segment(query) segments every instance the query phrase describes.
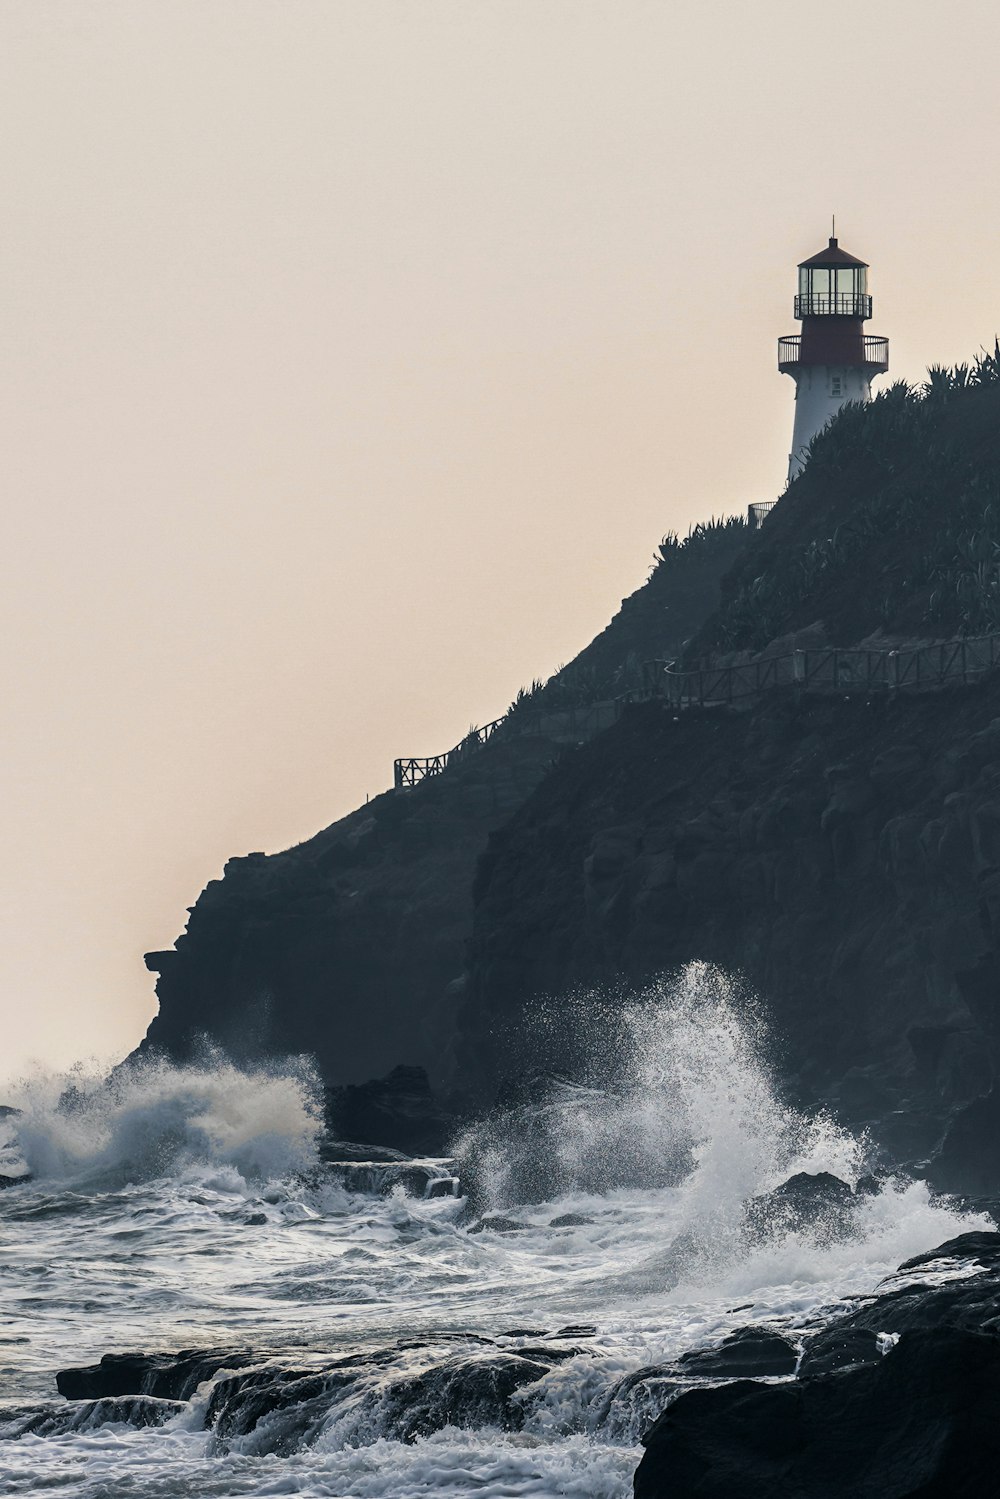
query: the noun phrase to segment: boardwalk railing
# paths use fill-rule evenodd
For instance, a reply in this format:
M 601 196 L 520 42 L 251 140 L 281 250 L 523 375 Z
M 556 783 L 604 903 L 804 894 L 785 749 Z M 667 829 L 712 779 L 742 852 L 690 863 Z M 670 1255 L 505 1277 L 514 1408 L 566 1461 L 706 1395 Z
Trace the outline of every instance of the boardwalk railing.
M 435 756 L 399 758 L 393 767 L 396 790 L 411 788 L 463 760 L 486 744 L 503 728 L 503 737 L 537 736 L 568 744 L 583 741 L 615 723 L 628 703 L 661 699 L 680 709 L 729 705 L 784 686 L 819 693 L 933 690 L 950 682 L 967 682 L 996 668 L 1000 661 L 1000 636 L 985 636 L 905 649 L 882 650 L 831 648 L 800 650 L 729 666 L 677 671 L 674 661 L 656 660 L 642 662 L 642 684 L 616 698 L 569 710 L 524 712 L 513 718 L 504 717 L 471 732 L 454 749 Z
M 514 716 L 499 719 L 479 730 L 474 730 L 454 749 L 437 756 L 400 758 L 394 762 L 394 785 L 397 790 L 410 788 L 457 763 L 489 741 L 502 729 L 502 738 L 537 737 L 563 744 L 576 744 L 591 738 L 617 721 L 628 699 L 627 695 L 616 699 L 610 699 L 562 710 L 522 710 Z M 651 689 L 642 695 L 653 695 Z
M 932 689 L 948 682 L 965 681 L 994 669 L 1000 661 L 1000 636 L 988 636 L 902 650 L 828 649 L 799 650 L 782 656 L 759 658 L 744 664 L 687 671 L 676 671 L 672 662 L 660 663 L 659 683 L 662 695 L 679 707 L 728 704 L 780 686 L 798 685 L 808 691 L 831 692 Z
M 441 754 L 425 757 L 403 757 L 394 761 L 394 786 L 397 790 L 412 787 L 428 777 L 438 774 L 480 748 L 487 743 L 506 720 L 502 717 L 480 728 L 473 728 L 457 746 Z

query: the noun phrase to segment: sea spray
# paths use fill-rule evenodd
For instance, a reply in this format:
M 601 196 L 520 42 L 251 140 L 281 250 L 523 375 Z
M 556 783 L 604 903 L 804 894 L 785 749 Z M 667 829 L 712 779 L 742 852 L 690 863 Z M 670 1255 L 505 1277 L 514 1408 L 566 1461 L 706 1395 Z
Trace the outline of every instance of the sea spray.
M 853 1184 L 864 1167 L 866 1142 L 837 1127 L 826 1114 L 802 1115 L 782 1102 L 769 1063 L 775 1049 L 754 996 L 737 980 L 711 965 L 695 962 L 674 976 L 628 994 L 576 993 L 562 1007 L 542 1003 L 525 1024 L 529 1039 L 538 1030 L 537 1055 L 552 1054 L 552 1032 L 561 1024 L 576 1062 L 576 1078 L 543 1075 L 537 1079 L 535 1101 L 500 1110 L 465 1131 L 455 1150 L 483 1205 L 500 1210 L 577 1191 L 607 1192 L 626 1187 L 681 1187 L 690 1215 L 725 1231 L 739 1224 L 745 1199 L 774 1187 L 793 1171 L 828 1171 Z
M 7 1122 L 12 1145 L 34 1177 L 49 1181 L 85 1180 L 107 1186 L 173 1175 L 194 1165 L 232 1167 L 248 1180 L 279 1177 L 314 1164 L 321 1123 L 321 1087 L 312 1066 L 304 1059 L 285 1060 L 253 1069 L 239 1068 L 216 1051 L 206 1048 L 198 1061 L 180 1066 L 162 1058 L 138 1059 L 121 1065 L 107 1078 L 76 1071 L 68 1075 L 38 1075 L 20 1082 L 11 1092 L 11 1101 L 20 1113 Z

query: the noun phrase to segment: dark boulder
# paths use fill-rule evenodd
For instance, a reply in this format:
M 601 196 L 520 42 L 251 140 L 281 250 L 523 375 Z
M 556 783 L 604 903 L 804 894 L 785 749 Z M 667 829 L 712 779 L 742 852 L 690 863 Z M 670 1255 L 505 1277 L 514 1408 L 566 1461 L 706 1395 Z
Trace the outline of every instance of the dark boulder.
M 1000 1336 L 1000 1233 L 974 1232 L 959 1236 L 901 1265 L 900 1274 L 950 1262 L 965 1269 L 966 1274 L 934 1284 L 919 1280 L 877 1294 L 808 1339 L 798 1372 L 802 1378 L 848 1367 L 879 1362 L 882 1356 L 881 1334 L 897 1335 L 942 1327 L 971 1331 L 988 1331 Z
M 878 1362 L 881 1356 L 878 1334 L 870 1328 L 852 1325 L 836 1325 L 823 1331 L 808 1342 L 798 1370 L 800 1377 L 831 1373 L 840 1369 Z
M 491 1352 L 487 1354 L 457 1357 L 411 1378 L 392 1383 L 382 1407 L 383 1432 L 395 1439 L 410 1442 L 448 1426 L 463 1428 L 497 1427 L 503 1430 L 520 1430 L 524 1421 L 524 1407 L 515 1399 L 519 1389 L 544 1377 L 559 1354 L 546 1356 L 544 1363 L 537 1349 L 531 1359 L 516 1353 Z
M 976 1273 L 935 1284 L 918 1282 L 885 1292 L 842 1319 L 820 1338 L 857 1329 L 865 1329 L 873 1333 L 899 1334 L 945 1326 L 968 1331 L 985 1331 L 1000 1336 L 1000 1259 Z
M 175 1354 L 149 1354 L 141 1353 L 105 1354 L 97 1365 L 68 1368 L 57 1373 L 56 1382 L 59 1393 L 68 1399 L 98 1400 L 134 1395 L 147 1395 L 163 1399 L 188 1400 L 201 1382 L 216 1375 L 220 1369 L 240 1369 L 254 1361 L 250 1354 L 230 1349 L 182 1350 Z
M 350 1409 L 351 1419 L 388 1439 L 410 1442 L 448 1426 L 520 1429 L 525 1415 L 515 1397 L 518 1389 L 543 1377 L 555 1363 L 579 1350 L 532 1348 L 529 1354 L 486 1347 L 440 1359 L 414 1375 L 394 1375 L 388 1367 L 398 1358 L 398 1349 L 381 1349 L 340 1359 L 317 1371 L 264 1366 L 227 1377 L 215 1386 L 206 1415 L 206 1425 L 225 1441 L 240 1437 L 242 1452 L 279 1453 L 294 1451 L 315 1439 L 337 1408 Z
M 445 1110 L 432 1092 L 426 1071 L 421 1067 L 399 1065 L 386 1076 L 363 1084 L 326 1089 L 326 1108 L 328 1127 L 332 1135 L 348 1140 L 405 1152 L 411 1155 L 443 1155 L 457 1127 L 457 1119 Z
M 995 1266 L 1000 1259 L 1000 1231 L 973 1231 L 959 1236 L 942 1244 L 931 1250 L 905 1261 L 900 1267 L 901 1273 L 943 1260 L 969 1260 L 985 1268 Z
M 320 1140 L 319 1151 L 320 1159 L 325 1163 L 341 1164 L 348 1163 L 370 1164 L 375 1163 L 386 1164 L 410 1162 L 413 1157 L 409 1153 L 387 1147 L 362 1142 L 342 1140 L 326 1135 Z
M 730 1379 L 790 1375 L 794 1373 L 798 1359 L 798 1349 L 782 1335 L 764 1327 L 749 1326 L 737 1330 L 715 1347 L 693 1350 L 681 1356 L 678 1362 L 686 1376 L 693 1374 L 703 1377 Z
M 45 1438 L 76 1432 L 89 1432 L 106 1425 L 115 1424 L 141 1428 L 158 1427 L 188 1409 L 183 1401 L 141 1396 L 124 1396 L 116 1398 L 105 1398 L 56 1408 L 46 1407 L 11 1423 L 5 1434 L 9 1438 L 20 1438 L 28 1435 Z
M 818 1231 L 829 1237 L 849 1231 L 852 1210 L 856 1204 L 855 1195 L 849 1185 L 827 1172 L 813 1173 L 800 1172 L 792 1176 L 772 1191 L 749 1200 L 744 1208 L 744 1230 L 749 1240 L 756 1241 L 805 1230 Z
M 254 1451 L 280 1454 L 291 1453 L 314 1438 L 336 1404 L 353 1393 L 365 1375 L 386 1359 L 385 1353 L 373 1353 L 372 1357 L 348 1356 L 319 1371 L 304 1371 L 267 1365 L 222 1379 L 214 1387 L 206 1413 L 206 1425 L 225 1441 L 255 1434 Z
M 507 1234 L 526 1230 L 529 1225 L 501 1214 L 492 1214 L 486 1216 L 468 1229 L 469 1234 L 478 1234 L 484 1232 L 502 1233 Z
M 644 1439 L 646 1451 L 633 1481 L 636 1499 L 771 1499 L 782 1493 L 801 1499 L 973 1499 L 995 1492 L 1000 1454 L 1000 1338 L 946 1327 L 905 1334 L 896 1347 L 876 1364 L 789 1383 L 770 1385 L 746 1381 L 687 1392 L 670 1404 Z

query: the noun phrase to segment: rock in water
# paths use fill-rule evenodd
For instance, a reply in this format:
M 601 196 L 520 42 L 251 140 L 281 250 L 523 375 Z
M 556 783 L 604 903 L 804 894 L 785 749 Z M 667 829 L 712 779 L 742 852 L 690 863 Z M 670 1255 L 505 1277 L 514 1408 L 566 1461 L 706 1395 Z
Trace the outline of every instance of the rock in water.
M 422 1067 L 400 1065 L 386 1076 L 363 1084 L 327 1089 L 327 1117 L 331 1133 L 352 1141 L 404 1151 L 412 1155 L 443 1155 L 456 1128 L 456 1119 L 444 1110 L 433 1095 L 426 1072 Z
M 800 1172 L 792 1176 L 772 1191 L 749 1200 L 744 1209 L 745 1236 L 752 1242 L 805 1230 L 818 1231 L 831 1238 L 849 1230 L 851 1211 L 857 1200 L 849 1185 L 827 1172 L 813 1173 Z
M 97 1365 L 68 1368 L 56 1374 L 57 1390 L 67 1399 L 99 1400 L 136 1395 L 147 1395 L 162 1399 L 188 1400 L 202 1381 L 214 1377 L 221 1369 L 241 1369 L 253 1361 L 249 1353 L 229 1349 L 184 1350 L 173 1354 L 124 1353 L 104 1355 Z
M 907 1333 L 878 1364 L 774 1386 L 747 1381 L 687 1392 L 668 1407 L 644 1439 L 646 1451 L 635 1476 L 634 1499 L 774 1499 L 780 1494 L 802 1499 L 981 1499 L 996 1492 L 1000 1445 L 1000 1338 L 943 1327 Z
M 47 1407 L 18 1419 L 5 1434 L 7 1438 L 29 1436 L 43 1438 L 79 1432 L 92 1432 L 107 1424 L 126 1425 L 138 1428 L 158 1427 L 188 1410 L 185 1402 L 144 1396 L 127 1396 L 113 1399 L 102 1399 L 64 1406 L 54 1409 Z
M 0 1190 L 10 1188 L 27 1183 L 33 1180 L 33 1175 L 29 1172 L 15 1175 L 0 1174 Z

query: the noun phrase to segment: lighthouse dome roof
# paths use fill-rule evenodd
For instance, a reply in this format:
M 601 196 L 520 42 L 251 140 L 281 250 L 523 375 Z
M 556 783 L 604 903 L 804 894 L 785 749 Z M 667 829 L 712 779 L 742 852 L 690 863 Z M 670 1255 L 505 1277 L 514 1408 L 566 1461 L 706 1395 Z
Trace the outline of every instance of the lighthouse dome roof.
M 824 268 L 847 267 L 852 266 L 865 267 L 868 263 L 851 255 L 840 247 L 836 238 L 831 237 L 827 248 L 800 263 L 800 267 Z

